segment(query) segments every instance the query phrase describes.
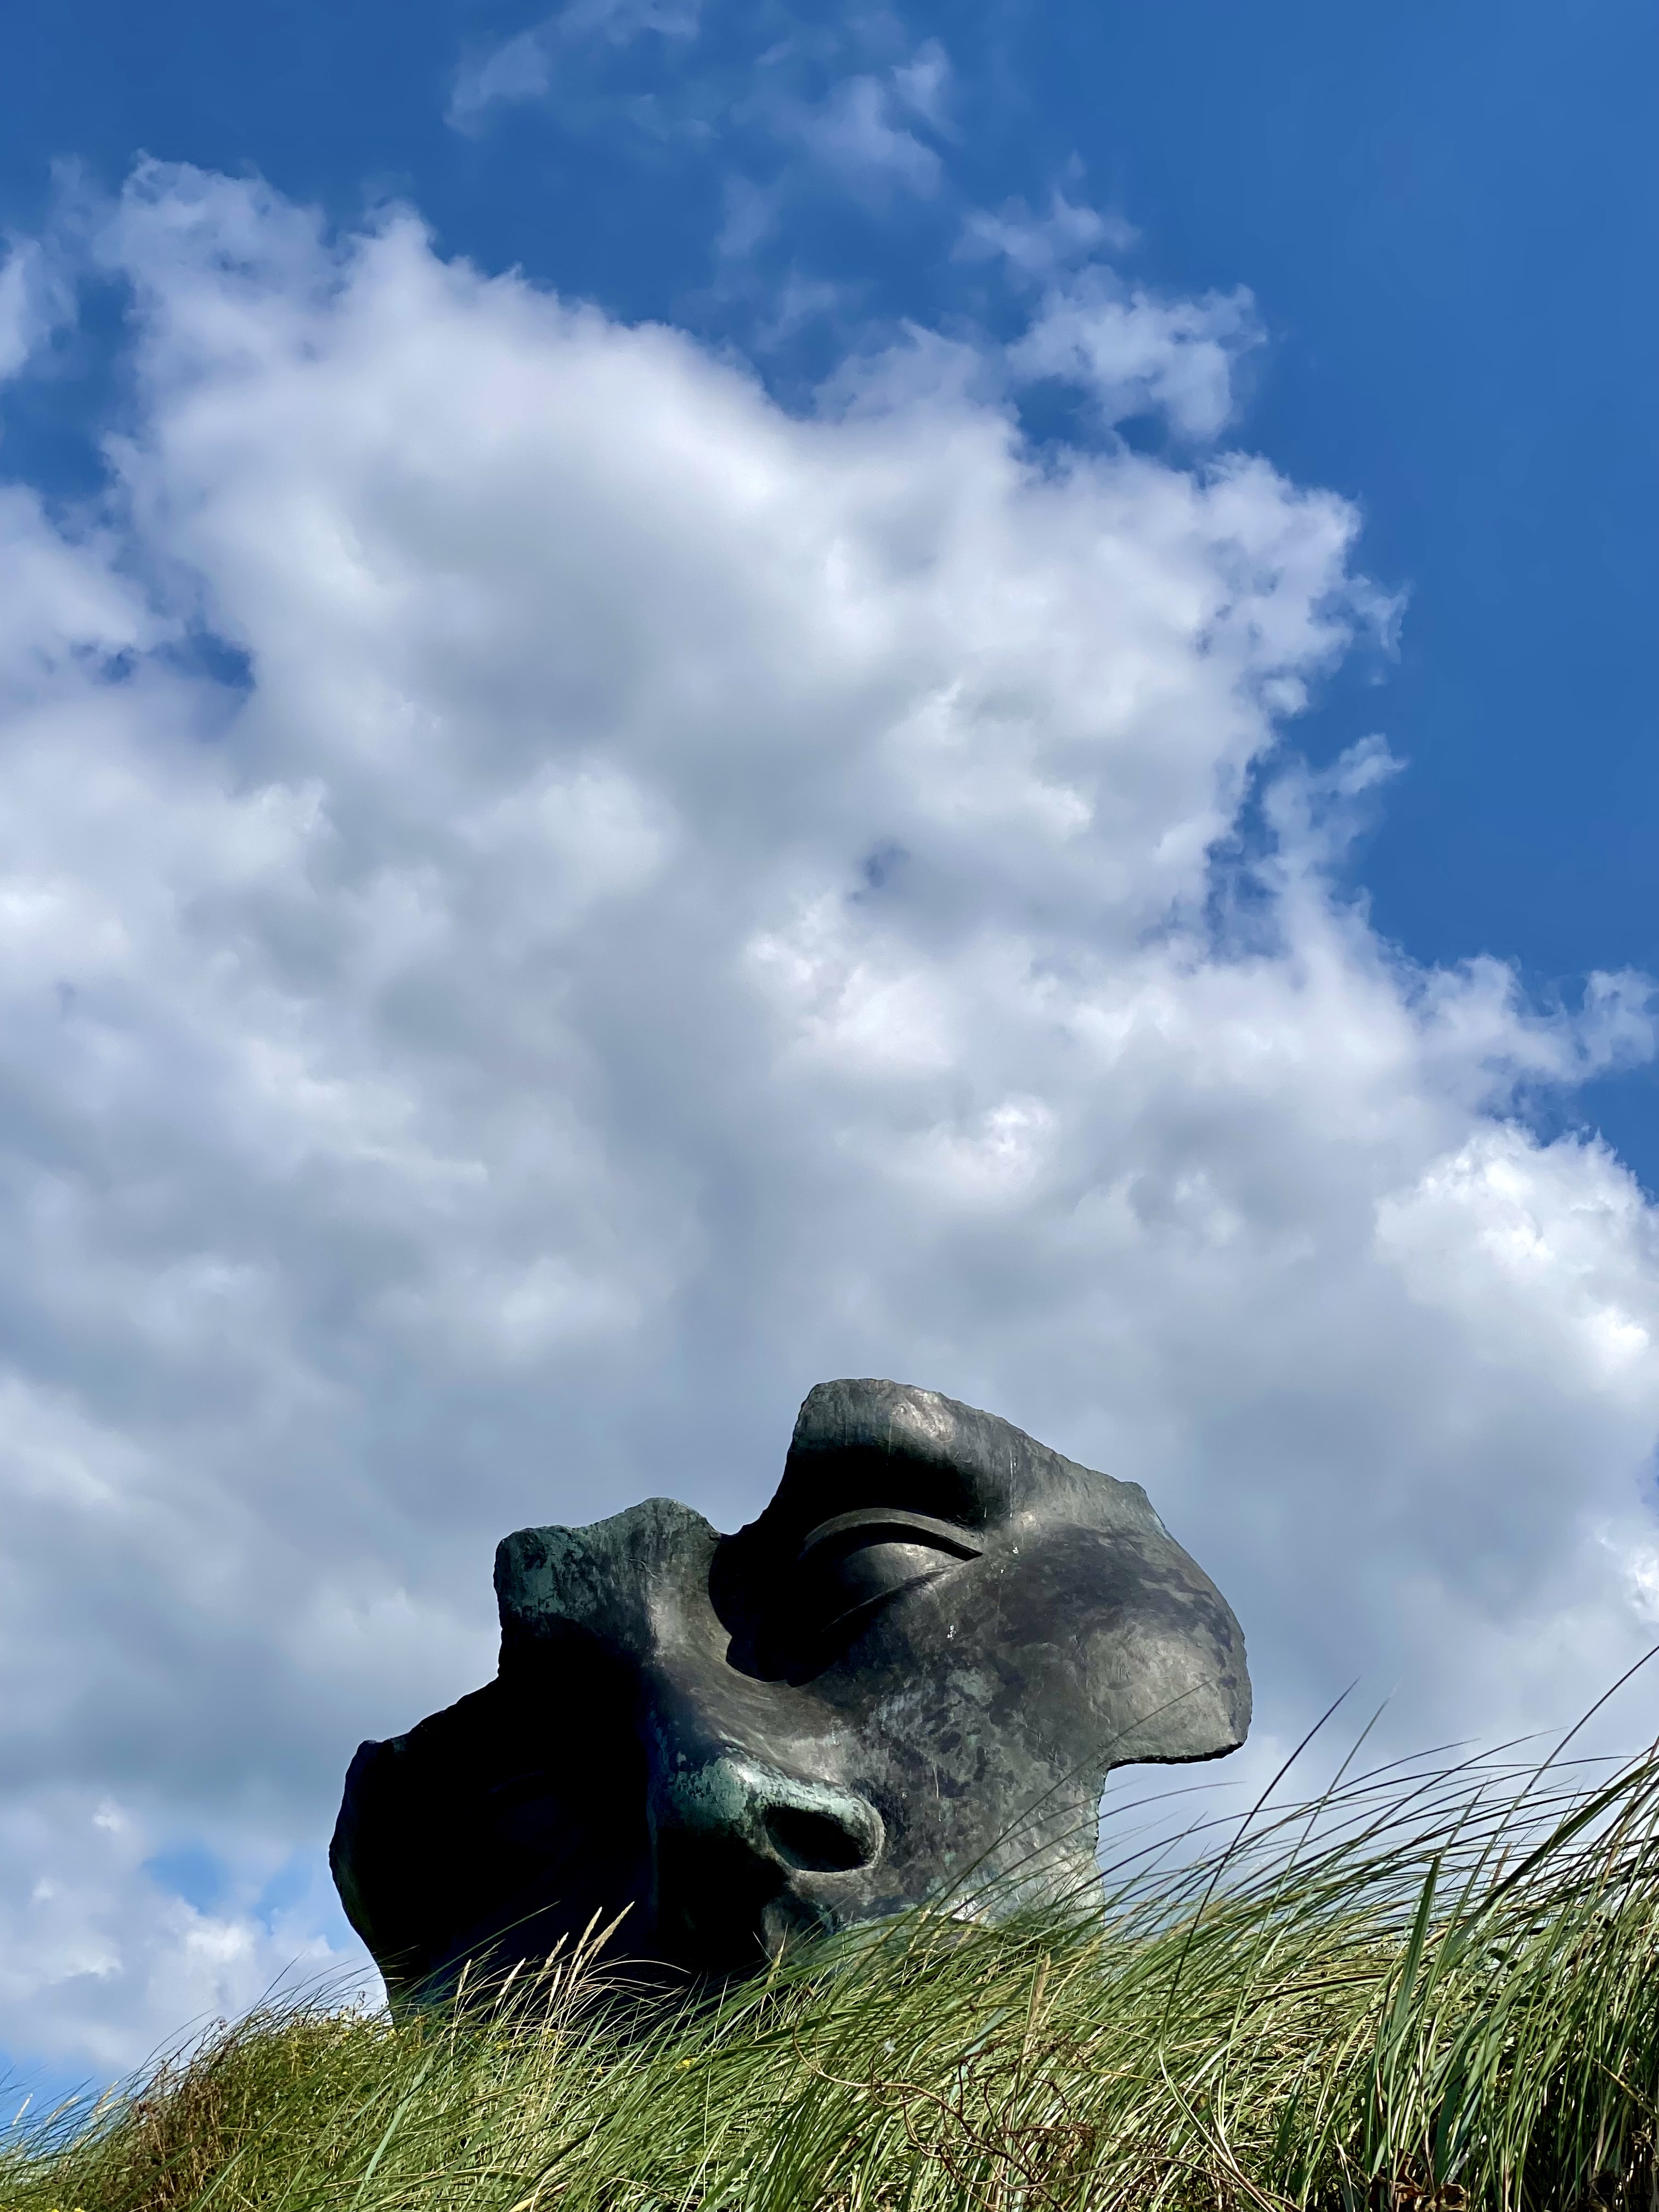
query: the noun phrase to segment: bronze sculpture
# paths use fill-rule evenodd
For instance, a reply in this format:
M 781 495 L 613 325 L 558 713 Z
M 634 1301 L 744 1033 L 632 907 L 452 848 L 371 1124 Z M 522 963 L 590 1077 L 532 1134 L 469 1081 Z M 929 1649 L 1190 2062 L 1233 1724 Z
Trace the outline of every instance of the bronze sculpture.
M 1251 1701 L 1239 1626 L 1216 1588 L 1163 1528 L 1143 1491 L 1069 1462 L 1005 1422 L 926 1390 L 876 1380 L 820 1384 L 804 1402 L 778 1492 L 756 1522 L 726 1537 L 685 1505 L 656 1498 L 587 1528 L 526 1528 L 497 1548 L 501 1659 L 497 1680 L 389 1742 L 363 1744 L 351 1765 L 330 1858 L 347 1912 L 380 1966 L 393 2002 L 451 1991 L 464 1964 L 495 1974 L 620 1912 L 612 1952 L 670 1974 L 723 1978 L 756 1971 L 793 1937 L 830 1931 L 947 1894 L 1006 1901 L 1086 1888 L 1095 1879 L 1096 1810 L 1105 1772 L 1122 1763 L 1212 1759 L 1244 1740 Z

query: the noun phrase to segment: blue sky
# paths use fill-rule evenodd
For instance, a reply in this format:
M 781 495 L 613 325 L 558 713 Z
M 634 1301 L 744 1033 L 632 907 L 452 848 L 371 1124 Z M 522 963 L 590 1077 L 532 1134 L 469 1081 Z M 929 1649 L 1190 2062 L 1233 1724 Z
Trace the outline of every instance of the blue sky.
M 1557 8 L 738 10 L 685 0 L 125 10 L 65 2 L 0 32 L 0 1379 L 5 1595 L 0 2044 L 25 2064 L 106 2073 L 283 1971 L 357 1973 L 321 1862 L 345 1757 L 488 1674 L 489 1547 L 525 1521 L 586 1519 L 669 1489 L 731 1528 L 764 1502 L 804 1390 L 830 1374 L 888 1372 L 994 1407 L 1080 1458 L 1142 1480 L 1243 1617 L 1260 1691 L 1253 1774 L 1349 1679 L 1398 1686 L 1401 1740 L 1565 1720 L 1653 1633 L 1659 1257 L 1651 681 L 1656 21 L 1635 4 Z

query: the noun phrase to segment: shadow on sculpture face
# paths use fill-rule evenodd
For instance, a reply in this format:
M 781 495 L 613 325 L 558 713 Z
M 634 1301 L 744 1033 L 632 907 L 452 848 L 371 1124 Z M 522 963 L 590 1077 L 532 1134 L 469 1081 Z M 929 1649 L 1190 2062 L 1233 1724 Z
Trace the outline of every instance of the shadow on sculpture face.
M 393 2000 L 450 1990 L 464 1963 L 495 1973 L 623 1912 L 612 1953 L 680 1976 L 726 1977 L 755 1972 L 794 1936 L 828 1932 L 952 1893 L 1017 1900 L 1085 1889 L 1094 1879 L 1096 1808 L 1106 1771 L 1122 1763 L 1212 1759 L 1243 1742 L 1250 1712 L 1241 1630 L 1216 1588 L 1163 1528 L 1142 1491 L 1069 1462 L 1004 1422 L 933 1393 L 881 1381 L 821 1384 L 804 1402 L 778 1492 L 756 1522 L 726 1537 L 684 1504 L 653 1498 L 591 1528 L 521 1530 L 499 1546 L 495 1575 L 503 1634 L 498 1680 L 400 1737 L 362 1746 L 351 1767 L 330 1857 L 348 1914 L 380 1964 Z

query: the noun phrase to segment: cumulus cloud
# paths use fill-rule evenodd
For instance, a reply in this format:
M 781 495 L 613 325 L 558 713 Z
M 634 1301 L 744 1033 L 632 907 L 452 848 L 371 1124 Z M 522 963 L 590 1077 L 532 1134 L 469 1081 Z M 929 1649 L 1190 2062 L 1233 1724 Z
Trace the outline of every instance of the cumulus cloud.
M 86 2075 L 110 2077 L 130 2069 L 137 2058 L 285 1987 L 368 1997 L 374 1978 L 343 1956 L 322 1929 L 339 1918 L 314 1852 L 283 1861 L 271 1848 L 244 1835 L 223 1888 L 214 1855 L 197 1844 L 184 1857 L 206 1893 L 194 1899 L 159 1885 L 158 1875 L 177 1875 L 145 1829 L 114 1798 L 70 1789 L 9 1796 L 0 1814 L 7 1863 L 26 1876 L 0 1897 L 0 2008 L 13 2038 L 46 2045 L 59 2063 L 49 2077 L 67 2094 Z
M 1275 754 L 1282 726 L 1379 604 L 1353 572 L 1354 514 L 1249 457 L 1028 453 L 996 379 L 860 366 L 817 411 L 789 415 L 730 359 L 438 257 L 412 217 L 339 241 L 258 185 L 150 167 L 134 180 L 102 249 L 134 289 L 135 417 L 109 450 L 114 490 L 100 526 L 67 527 L 16 486 L 1 501 L 0 1498 L 3 1498 L 3 2040 L 112 2065 L 298 1959 L 309 1971 L 353 1961 L 315 1869 L 349 1750 L 484 1680 L 493 1663 L 489 1552 L 504 1529 L 676 1493 L 730 1528 L 769 1494 L 797 1400 L 820 1377 L 878 1372 L 947 1389 L 1147 1487 L 1246 1621 L 1269 1745 L 1354 1674 L 1399 1692 L 1401 1732 L 1507 1727 L 1565 1716 L 1652 1633 L 1655 1212 L 1600 1143 L 1530 1134 L 1521 1106 L 1653 1044 L 1645 985 L 1604 978 L 1581 1018 L 1529 1006 L 1499 963 L 1425 973 L 1389 953 L 1338 883 L 1345 836 L 1389 765 L 1379 744 L 1316 776 Z M 1198 434 L 1219 414 L 1196 349 L 1231 343 L 1222 308 L 1136 303 L 1131 380 Z M 1267 843 L 1240 847 L 1241 806 L 1265 775 Z M 221 1875 L 192 1895 L 177 1854 L 207 1850 Z
M 1109 270 L 1093 266 L 1054 289 L 1010 356 L 1014 370 L 1035 380 L 1054 379 L 1084 390 L 1108 425 L 1142 414 L 1160 413 L 1182 435 L 1202 441 L 1217 437 L 1233 414 L 1233 369 L 1239 357 L 1262 341 L 1252 297 L 1245 289 L 1192 299 L 1164 299 L 1144 287 L 1129 287 Z

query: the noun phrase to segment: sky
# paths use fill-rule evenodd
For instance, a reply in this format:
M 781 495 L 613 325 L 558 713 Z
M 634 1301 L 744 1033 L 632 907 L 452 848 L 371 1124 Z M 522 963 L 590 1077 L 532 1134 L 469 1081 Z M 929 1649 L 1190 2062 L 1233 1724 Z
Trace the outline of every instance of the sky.
M 1255 1773 L 1352 1680 L 1401 1746 L 1564 1723 L 1659 1636 L 1654 719 L 1650 660 L 1656 159 L 1645 123 L 1659 26 L 1636 4 L 1543 7 L 816 10 L 667 0 L 126 9 L 63 0 L 0 31 L 0 2045 L 20 2091 L 106 2076 L 286 1975 L 362 1979 L 322 1856 L 347 1758 L 491 1673 L 490 1551 L 505 1530 L 675 1494 L 732 1528 L 764 1503 L 809 1385 L 868 1372 L 946 1389 L 1147 1489 L 1243 1619 L 1257 1689 Z

